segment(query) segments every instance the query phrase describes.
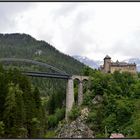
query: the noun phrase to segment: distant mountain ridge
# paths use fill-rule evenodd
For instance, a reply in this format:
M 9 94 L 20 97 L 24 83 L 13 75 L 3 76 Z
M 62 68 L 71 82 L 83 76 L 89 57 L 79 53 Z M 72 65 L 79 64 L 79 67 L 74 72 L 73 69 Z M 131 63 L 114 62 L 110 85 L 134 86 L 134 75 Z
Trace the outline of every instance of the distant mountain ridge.
M 92 60 L 84 56 L 85 57 L 78 55 L 74 55 L 73 57 L 79 61 L 90 67 L 94 69 L 98 69 L 100 66 L 101 65 L 103 64 L 103 61 L 97 60 Z M 123 62 L 132 63 L 136 63 L 137 67 L 137 71 L 140 71 L 140 58 L 129 58 L 131 59 L 127 59 L 123 60 Z
M 79 61 L 90 67 L 94 69 L 98 69 L 99 68 L 102 63 L 103 65 L 103 61 L 98 60 L 100 61 L 98 61 L 90 59 L 88 57 L 77 55 L 72 56 Z

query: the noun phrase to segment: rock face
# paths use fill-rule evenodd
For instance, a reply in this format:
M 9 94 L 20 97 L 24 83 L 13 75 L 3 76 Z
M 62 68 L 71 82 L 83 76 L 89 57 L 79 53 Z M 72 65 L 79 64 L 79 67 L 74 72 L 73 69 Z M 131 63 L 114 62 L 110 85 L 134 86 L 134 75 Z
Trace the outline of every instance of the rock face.
M 81 114 L 76 120 L 71 122 L 72 123 L 67 123 L 62 126 L 60 124 L 57 131 L 58 133 L 58 138 L 94 138 L 93 133 L 93 131 L 89 129 L 89 127 L 85 124 L 85 120 L 87 119 L 88 114 L 88 110 L 89 109 L 85 108 L 81 111 Z
M 101 103 L 103 101 L 103 97 L 100 95 L 96 95 L 92 101 L 93 104 L 95 105 Z

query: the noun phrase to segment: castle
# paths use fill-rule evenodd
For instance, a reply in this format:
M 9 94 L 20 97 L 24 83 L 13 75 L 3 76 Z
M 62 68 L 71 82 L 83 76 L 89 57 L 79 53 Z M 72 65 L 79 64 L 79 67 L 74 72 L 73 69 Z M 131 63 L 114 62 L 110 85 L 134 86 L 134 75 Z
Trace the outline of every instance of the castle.
M 135 63 L 131 64 L 133 63 L 120 62 L 117 60 L 116 62 L 112 62 L 111 60 L 111 56 L 110 58 L 107 54 L 105 58 L 104 57 L 104 62 L 103 66 L 100 67 L 101 71 L 103 71 L 105 73 L 114 73 L 114 71 L 127 72 L 134 73 L 135 75 L 136 71 L 136 64 Z

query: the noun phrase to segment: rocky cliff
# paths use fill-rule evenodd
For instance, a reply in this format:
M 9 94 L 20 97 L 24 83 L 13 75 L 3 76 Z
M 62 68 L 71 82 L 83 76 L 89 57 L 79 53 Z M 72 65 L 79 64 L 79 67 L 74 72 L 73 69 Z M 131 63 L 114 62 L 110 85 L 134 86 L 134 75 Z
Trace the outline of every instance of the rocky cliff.
M 87 108 L 85 108 L 81 110 L 81 115 L 75 120 L 71 122 L 67 122 L 62 124 L 59 124 L 57 131 L 57 138 L 94 138 L 93 131 L 85 124 L 87 123 L 85 123 L 89 112 Z

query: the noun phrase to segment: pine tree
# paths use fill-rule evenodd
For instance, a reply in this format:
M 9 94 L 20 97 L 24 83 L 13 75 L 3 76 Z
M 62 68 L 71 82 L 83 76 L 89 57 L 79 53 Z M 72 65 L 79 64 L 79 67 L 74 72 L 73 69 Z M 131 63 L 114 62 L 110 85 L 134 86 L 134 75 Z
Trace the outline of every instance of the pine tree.
M 20 137 L 18 138 L 22 137 L 26 137 L 25 134 L 26 136 L 25 132 L 26 134 L 26 128 L 24 127 L 25 117 L 25 111 L 24 104 L 22 96 L 23 92 L 20 90 L 18 85 L 15 85 L 12 83 L 9 84 L 8 92 L 5 102 L 5 104 L 4 119 L 6 126 L 6 133 L 8 137 L 13 138 Z
M 16 122 L 15 109 L 16 111 L 16 101 L 14 84 L 12 83 L 10 84 L 9 85 L 9 89 L 5 102 L 5 108 L 4 115 L 4 119 L 6 126 L 6 132 L 8 137 L 9 137 L 9 133 L 11 133 L 11 129 L 14 125 Z

